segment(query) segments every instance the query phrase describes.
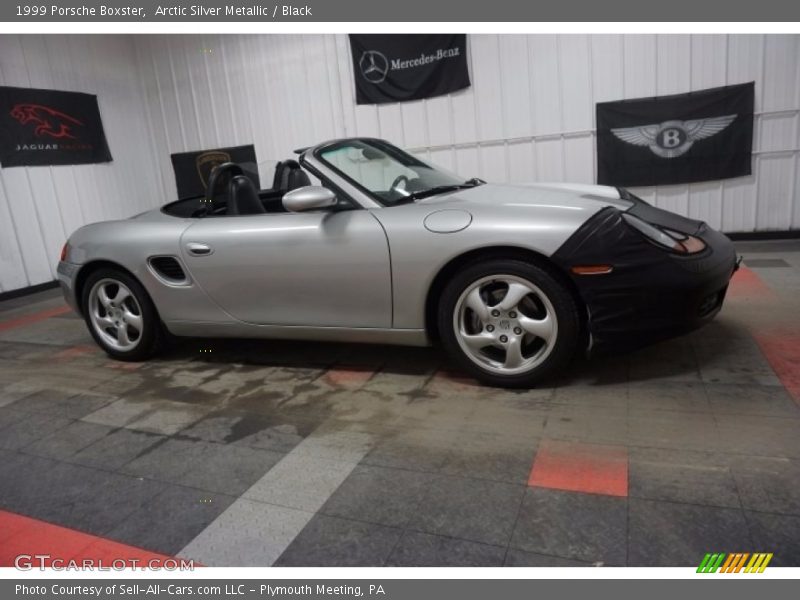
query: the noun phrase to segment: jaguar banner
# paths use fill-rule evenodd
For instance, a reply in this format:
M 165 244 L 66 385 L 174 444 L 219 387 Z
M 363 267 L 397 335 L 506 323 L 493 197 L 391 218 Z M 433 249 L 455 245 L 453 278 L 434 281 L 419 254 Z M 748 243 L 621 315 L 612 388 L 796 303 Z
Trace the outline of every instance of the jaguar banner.
M 643 186 L 686 183 L 737 177 L 751 174 L 751 159 L 753 132 L 754 92 L 755 86 L 753 82 L 675 95 L 600 103 L 596 105 L 598 183 L 619 186 Z
M 357 104 L 378 104 L 423 99 L 442 95 L 469 87 L 470 83 L 467 63 L 466 34 L 350 34 L 350 41 L 355 81 Z
M 3 168 L 20 166 L 67 165 L 107 162 L 113 161 L 105 137 L 96 95 L 91 94 L 31 88 L 0 87 L 0 164 Z
M 260 186 L 256 155 L 254 145 L 239 146 L 172 154 L 171 159 L 174 171 L 179 198 L 197 197 L 205 195 L 210 174 L 214 167 L 227 162 L 233 162 L 238 163 L 259 190 Z

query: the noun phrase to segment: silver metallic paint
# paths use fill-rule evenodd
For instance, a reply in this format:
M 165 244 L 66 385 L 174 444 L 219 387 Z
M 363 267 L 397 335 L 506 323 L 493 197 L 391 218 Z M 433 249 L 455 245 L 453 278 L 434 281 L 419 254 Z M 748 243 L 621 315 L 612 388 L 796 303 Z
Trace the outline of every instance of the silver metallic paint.
M 97 223 L 80 228 L 70 237 L 67 261 L 59 265 L 58 274 L 68 303 L 76 309 L 80 306 L 74 287 L 84 265 L 104 260 L 129 270 L 145 286 L 168 329 L 176 335 L 280 338 L 378 342 L 417 345 L 425 344 L 425 302 L 435 276 L 452 260 L 472 250 L 513 246 L 548 257 L 587 219 L 608 204 L 626 205 L 614 188 L 601 186 L 531 185 L 483 185 L 398 206 L 384 207 L 315 158 L 311 149 L 300 160 L 326 178 L 363 209 L 214 217 L 195 219 L 172 217 L 156 209 L 128 220 Z M 169 285 L 148 267 L 148 258 L 160 255 L 180 256 L 190 280 L 185 285 Z M 445 234 L 430 232 L 424 224 L 427 217 L 445 209 L 471 214 L 470 226 Z M 202 256 L 190 256 L 186 244 L 208 244 L 213 252 Z
M 336 205 L 337 201 L 336 195 L 331 191 L 321 186 L 315 186 L 306 186 L 290 191 L 283 195 L 282 199 L 282 203 L 285 209 L 291 212 L 299 212 L 331 208 Z

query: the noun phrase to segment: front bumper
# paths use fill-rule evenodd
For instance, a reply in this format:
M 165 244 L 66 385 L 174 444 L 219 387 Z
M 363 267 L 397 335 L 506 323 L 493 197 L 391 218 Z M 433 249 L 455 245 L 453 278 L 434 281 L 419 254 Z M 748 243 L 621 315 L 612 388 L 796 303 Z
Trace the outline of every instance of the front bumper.
M 618 210 L 611 208 L 601 211 L 580 228 L 552 257 L 570 274 L 587 309 L 592 352 L 614 349 L 630 349 L 686 332 L 709 322 L 721 309 L 731 277 L 737 267 L 734 246 L 727 237 L 699 222 L 686 219 L 648 206 L 646 219 L 651 222 L 690 232 L 704 241 L 708 247 L 698 255 L 684 256 L 668 252 L 652 244 L 626 224 Z M 573 265 L 607 264 L 614 266 L 611 273 L 600 275 L 575 275 L 569 270 Z M 658 223 L 661 218 L 669 223 Z M 675 223 L 676 217 L 684 222 Z
M 75 289 L 75 284 L 80 265 L 64 261 L 59 261 L 57 268 L 57 278 L 66 302 L 76 313 L 81 314 L 79 300 L 76 296 Z

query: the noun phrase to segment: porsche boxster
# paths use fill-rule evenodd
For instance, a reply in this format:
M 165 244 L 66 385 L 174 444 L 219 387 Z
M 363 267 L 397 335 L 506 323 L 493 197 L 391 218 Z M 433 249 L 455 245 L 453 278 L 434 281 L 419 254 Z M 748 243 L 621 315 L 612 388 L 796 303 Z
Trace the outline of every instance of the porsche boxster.
M 492 386 L 525 387 L 565 367 L 576 353 L 629 346 L 677 334 L 708 322 L 720 309 L 737 262 L 732 242 L 708 225 L 649 205 L 625 189 L 591 185 L 498 185 L 454 175 L 379 139 L 355 138 L 330 141 L 296 151 L 299 156 L 277 164 L 271 189 L 258 189 L 241 165 L 225 162 L 212 171 L 203 197 L 184 198 L 129 219 L 86 225 L 69 236 L 57 270 L 67 302 L 82 315 L 94 340 L 113 358 L 138 361 L 154 355 L 169 336 L 277 338 L 414 345 L 439 344 L 463 369 Z

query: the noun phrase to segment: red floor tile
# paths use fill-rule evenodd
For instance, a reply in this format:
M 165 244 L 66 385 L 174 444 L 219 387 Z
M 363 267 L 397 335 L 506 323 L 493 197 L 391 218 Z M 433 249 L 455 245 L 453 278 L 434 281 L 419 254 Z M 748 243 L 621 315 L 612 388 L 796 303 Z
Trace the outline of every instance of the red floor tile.
M 735 299 L 739 298 L 760 299 L 769 299 L 774 297 L 774 292 L 755 272 L 743 265 L 742 265 L 738 271 L 734 274 L 729 286 L 727 297 Z
M 110 565 L 113 561 L 124 560 L 128 561 L 128 566 L 156 566 L 150 561 L 162 561 L 172 557 L 111 541 L 103 538 L 5 511 L 0 511 L 0 567 L 15 567 L 15 559 L 20 555 L 49 555 L 50 559 L 44 562 L 49 565 L 53 559 L 64 561 L 90 559 L 94 561 L 102 560 L 104 565 Z M 130 561 L 139 560 L 138 564 Z
M 760 333 L 754 332 L 753 335 L 771 366 L 783 385 L 799 406 L 800 404 L 800 331 L 772 331 L 774 332 Z
M 622 446 L 590 444 L 552 440 L 544 440 L 540 443 L 527 485 L 562 490 L 626 497 L 628 493 L 628 455 L 627 448 Z
M 327 382 L 333 385 L 351 389 L 360 387 L 366 383 L 374 374 L 374 369 L 351 367 L 332 368 L 326 372 L 324 377 Z
M 78 345 L 67 348 L 58 352 L 53 355 L 53 358 L 58 361 L 69 361 L 78 357 L 90 354 L 97 354 L 101 352 L 99 347 L 86 344 L 87 345 Z
M 430 383 L 432 387 L 441 389 L 447 391 L 471 391 L 478 390 L 483 387 L 480 382 L 466 375 L 462 372 L 456 372 L 444 370 L 439 370 L 434 375 Z
M 67 313 L 71 311 L 70 307 L 66 306 L 59 307 L 45 310 L 30 314 L 24 315 L 4 321 L 0 322 L 0 332 L 23 326 L 28 325 L 56 316 Z

